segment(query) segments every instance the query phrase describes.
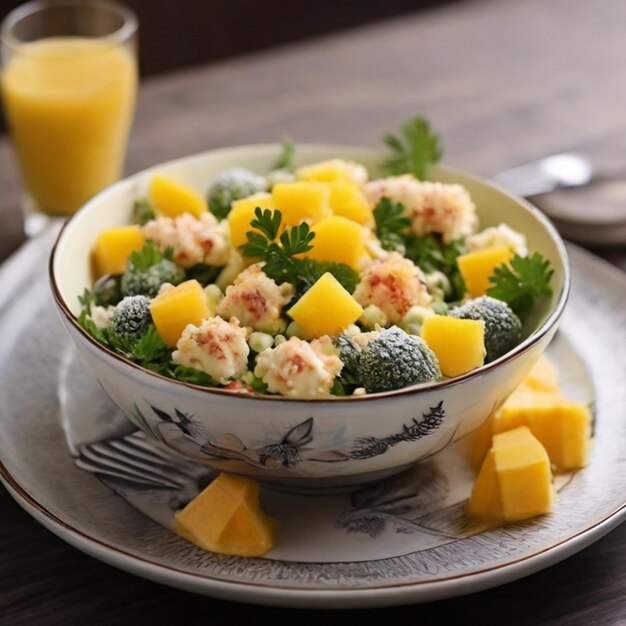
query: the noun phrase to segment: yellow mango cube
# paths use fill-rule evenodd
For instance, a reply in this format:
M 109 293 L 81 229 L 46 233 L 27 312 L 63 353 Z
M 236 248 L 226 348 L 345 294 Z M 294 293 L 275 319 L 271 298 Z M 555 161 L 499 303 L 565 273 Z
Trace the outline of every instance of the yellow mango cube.
M 558 392 L 559 388 L 559 378 L 557 369 L 543 354 L 533 366 L 520 385 L 536 391 L 551 392 Z
M 255 209 L 258 207 L 263 210 L 268 209 L 272 210 L 275 208 L 272 197 L 269 193 L 261 192 L 244 199 L 238 200 L 232 203 L 231 210 L 227 217 L 230 231 L 231 245 L 236 249 L 247 243 L 246 233 L 255 229 L 250 226 L 250 222 L 255 219 Z
M 323 219 L 316 224 L 311 229 L 315 236 L 311 243 L 312 249 L 303 256 L 318 261 L 329 261 L 342 263 L 358 270 L 368 257 L 367 251 L 364 245 L 364 230 L 359 224 L 344 217 L 332 215 Z
M 175 347 L 183 331 L 188 324 L 199 325 L 201 321 L 211 316 L 211 312 L 206 295 L 200 283 L 196 280 L 188 280 L 159 294 L 150 304 L 152 319 L 159 334 L 168 347 Z
M 468 506 L 468 514 L 492 526 L 520 521 L 551 512 L 553 506 L 554 492 L 549 458 L 547 452 L 527 427 L 523 426 L 494 436 L 492 446 L 488 453 L 473 487 Z
M 421 329 L 421 336 L 437 356 L 442 374 L 449 377 L 459 376 L 475 369 L 483 364 L 486 353 L 484 342 L 484 322 L 480 320 L 466 320 L 436 315 L 425 319 Z
M 330 207 L 334 215 L 342 216 L 369 228 L 374 227 L 374 221 L 373 210 L 364 194 L 356 184 L 348 180 L 340 180 L 328 182 L 330 193 Z
M 148 189 L 148 198 L 158 213 L 167 217 L 175 217 L 185 213 L 189 213 L 195 217 L 199 217 L 208 210 L 206 200 L 196 191 L 188 185 L 175 179 L 163 174 L 154 174 L 150 181 Z
M 479 297 L 486 294 L 487 289 L 492 286 L 488 278 L 493 275 L 495 268 L 501 265 L 509 262 L 513 255 L 513 251 L 507 246 L 500 246 L 461 255 L 457 258 L 458 266 L 467 290 L 472 297 Z
M 546 393 L 520 390 L 510 397 L 499 412 L 494 416 L 493 433 L 500 433 L 516 425 L 526 424 L 545 448 L 555 469 L 559 473 L 581 468 L 588 464 L 591 444 L 591 414 L 586 406 L 570 401 L 555 393 Z
M 175 520 L 176 529 L 182 536 L 202 548 L 214 552 L 242 556 L 261 556 L 273 548 L 275 544 L 276 523 L 261 510 L 259 500 L 259 484 L 251 478 L 222 473 L 182 510 L 176 513 Z
M 332 159 L 325 161 L 316 163 L 296 169 L 296 175 L 299 180 L 307 181 L 328 182 L 340 180 L 356 183 L 362 183 L 366 181 L 359 179 L 360 167 L 353 163 L 340 159 Z
M 326 335 L 338 335 L 361 316 L 363 309 L 337 280 L 333 275 L 327 272 L 308 290 L 288 312 L 289 316 L 300 326 L 307 339 L 312 339 Z
M 295 182 L 285 182 L 276 184 L 272 189 L 272 197 L 275 208 L 281 210 L 283 227 L 290 227 L 299 224 L 304 221 L 313 224 L 326 216 L 331 214 L 329 201 L 330 197 L 330 191 L 327 185 L 317 182 L 310 182 L 299 181 Z
M 141 249 L 145 243 L 145 238 L 138 226 L 125 226 L 107 229 L 99 233 L 93 252 L 93 261 L 94 271 L 97 277 L 107 274 L 121 274 L 126 271 L 128 259 L 131 253 Z

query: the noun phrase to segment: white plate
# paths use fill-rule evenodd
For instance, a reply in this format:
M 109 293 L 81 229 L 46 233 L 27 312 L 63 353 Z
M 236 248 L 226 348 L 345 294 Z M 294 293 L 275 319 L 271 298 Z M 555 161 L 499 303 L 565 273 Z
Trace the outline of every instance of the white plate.
M 0 392 L 3 402 L 0 424 L 0 474 L 9 491 L 31 515 L 67 542 L 98 559 L 145 578 L 183 589 L 230 600 L 295 607 L 370 607 L 427 601 L 464 594 L 503 584 L 554 564 L 597 540 L 626 518 L 626 486 L 620 464 L 626 460 L 626 361 L 626 280 L 623 274 L 577 248 L 570 247 L 574 286 L 560 332 L 548 351 L 560 369 L 565 389 L 574 399 L 594 404 L 597 416 L 592 464 L 576 475 L 559 479 L 559 494 L 553 515 L 494 531 L 478 533 L 460 514 L 472 480 L 459 451 L 449 452 L 382 486 L 353 494 L 313 497 L 263 491 L 264 506 L 281 524 L 278 547 L 263 559 L 242 559 L 203 552 L 167 530 L 174 508 L 197 490 L 199 474 L 191 466 L 177 464 L 169 469 L 183 487 L 140 487 L 127 480 L 104 479 L 135 506 L 131 506 L 91 474 L 78 468 L 68 449 L 67 439 L 72 446 L 129 432 L 124 420 L 108 405 L 83 372 L 53 310 L 46 282 L 45 261 L 52 238 L 45 236 L 27 247 L 0 272 Z

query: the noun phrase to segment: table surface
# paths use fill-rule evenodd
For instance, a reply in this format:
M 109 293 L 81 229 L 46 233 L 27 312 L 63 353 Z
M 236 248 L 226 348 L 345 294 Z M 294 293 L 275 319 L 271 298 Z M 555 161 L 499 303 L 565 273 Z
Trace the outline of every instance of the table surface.
M 382 135 L 418 112 L 428 118 L 443 137 L 446 163 L 486 176 L 530 159 L 566 150 L 584 150 L 600 163 L 623 164 L 626 159 L 626 75 L 625 4 L 609 0 L 525 0 L 479 0 L 454 4 L 332 36 L 149 80 L 142 85 L 128 160 L 129 173 L 168 159 L 220 146 L 273 141 L 289 135 L 297 140 L 377 146 Z M 57 624 L 194 623 L 231 620 L 246 623 L 263 619 L 312 622 L 320 618 L 313 612 L 251 606 L 210 599 L 163 587 L 109 567 L 71 548 L 35 522 L 0 487 L 0 624 Z M 382 618 L 425 623 L 457 623 L 470 616 L 484 624 L 626 624 L 626 524 L 600 541 L 564 562 L 525 579 L 475 595 L 422 605 L 345 613 L 330 610 L 321 617 L 328 623 L 339 623 L 347 617 L 373 623 Z M 18 178 L 7 141 L 0 143 L 0 259 L 22 242 Z M 626 270 L 625 248 L 595 250 Z

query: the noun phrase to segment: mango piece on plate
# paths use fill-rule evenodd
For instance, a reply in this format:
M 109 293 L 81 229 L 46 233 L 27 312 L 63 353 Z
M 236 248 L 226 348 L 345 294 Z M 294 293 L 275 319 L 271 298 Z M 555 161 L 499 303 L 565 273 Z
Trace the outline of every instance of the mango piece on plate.
M 93 259 L 94 271 L 98 277 L 107 274 L 121 274 L 126 271 L 128 259 L 131 253 L 141 249 L 145 242 L 145 238 L 138 226 L 126 226 L 107 229 L 99 233 L 93 252 Z
M 313 224 L 331 213 L 329 204 L 330 192 L 327 185 L 317 182 L 298 181 L 279 183 L 272 188 L 272 197 L 275 208 L 280 210 L 282 214 L 282 227 L 291 227 L 305 221 Z
M 449 377 L 459 376 L 475 369 L 483 364 L 486 353 L 484 342 L 484 322 L 480 320 L 467 320 L 435 315 L 426 319 L 421 327 L 421 335 L 424 340 L 435 353 L 439 361 L 442 374 Z
M 260 556 L 272 549 L 275 545 L 276 523 L 261 510 L 259 500 L 259 484 L 252 478 L 222 473 L 182 510 L 175 514 L 175 522 L 177 531 L 188 540 L 206 550 L 219 553 L 249 557 Z
M 549 361 L 545 355 L 542 355 L 529 372 L 520 385 L 536 391 L 551 392 L 558 392 L 559 388 L 559 376 L 556 367 Z
M 338 335 L 361 316 L 363 309 L 337 280 L 333 275 L 327 272 L 308 290 L 288 312 L 289 315 L 300 327 L 308 340 L 326 335 Z
M 355 163 L 339 159 L 333 159 L 316 163 L 306 166 L 300 168 L 295 172 L 298 179 L 305 181 L 330 182 L 338 180 L 342 180 L 359 184 L 366 182 L 363 178 L 363 168 Z
M 199 325 L 201 321 L 211 316 L 211 312 L 206 295 L 200 283 L 196 280 L 189 280 L 162 292 L 150 304 L 152 319 L 159 334 L 168 347 L 175 347 L 183 331 L 188 324 Z
M 158 213 L 167 217 L 175 217 L 185 213 L 189 213 L 195 217 L 199 217 L 208 210 L 206 201 L 200 194 L 187 184 L 170 177 L 163 174 L 154 174 L 150 181 L 148 189 L 148 196 L 150 201 Z
M 331 215 L 323 219 L 313 226 L 311 230 L 315 233 L 315 238 L 311 241 L 312 249 L 303 256 L 318 261 L 328 261 L 342 263 L 358 270 L 365 260 L 369 258 L 364 243 L 364 229 L 357 223 L 344 217 Z
M 525 424 L 544 446 L 557 473 L 565 472 L 585 467 L 589 462 L 591 439 L 591 414 L 586 406 L 569 400 L 555 393 L 547 393 L 519 390 L 514 393 L 494 417 L 493 433 L 503 432 L 515 425 Z
M 458 266 L 468 292 L 473 297 L 479 297 L 485 295 L 487 290 L 491 285 L 488 278 L 494 273 L 494 269 L 500 265 L 508 263 L 513 255 L 512 250 L 507 246 L 501 246 L 464 254 L 459 256 L 457 259 Z
M 494 436 L 493 444 L 486 457 L 473 487 L 468 506 L 468 514 L 493 527 L 508 523 L 520 521 L 548 513 L 552 510 L 554 498 L 550 461 L 544 448 L 527 427 L 523 426 Z
M 374 222 L 373 211 L 366 197 L 357 185 L 349 180 L 340 180 L 329 181 L 328 185 L 330 192 L 330 207 L 333 214 L 347 218 L 369 228 L 374 227 Z
M 237 201 L 233 202 L 227 218 L 230 230 L 231 245 L 236 249 L 247 243 L 246 233 L 255 229 L 250 226 L 250 222 L 255 219 L 255 209 L 257 208 L 274 210 L 275 209 L 272 197 L 269 193 L 262 192 Z

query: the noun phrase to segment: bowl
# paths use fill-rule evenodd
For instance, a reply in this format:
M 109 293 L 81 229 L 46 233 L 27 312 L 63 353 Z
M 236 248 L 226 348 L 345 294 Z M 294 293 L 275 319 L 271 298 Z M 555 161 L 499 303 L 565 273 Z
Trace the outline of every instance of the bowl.
M 569 284 L 569 268 L 565 248 L 556 230 L 538 209 L 485 181 L 443 166 L 432 169 L 430 179 L 465 185 L 477 205 L 482 227 L 504 222 L 526 234 L 530 250 L 540 252 L 554 267 L 553 297 L 539 304 L 525 322 L 523 341 L 518 346 L 500 358 L 465 375 L 452 379 L 357 397 L 306 399 L 240 394 L 227 390 L 202 387 L 169 379 L 142 368 L 97 343 L 77 322 L 78 297 L 91 283 L 90 252 L 100 230 L 129 223 L 133 200 L 145 193 L 151 174 L 157 170 L 178 177 L 204 193 L 213 177 L 223 169 L 240 165 L 258 172 L 268 172 L 282 148 L 277 144 L 246 146 L 215 150 L 165 163 L 122 180 L 96 195 L 65 224 L 51 253 L 50 280 L 56 306 L 86 368 L 93 374 L 108 397 L 138 428 L 163 445 L 192 460 L 219 470 L 243 474 L 285 489 L 317 491 L 353 488 L 404 470 L 412 464 L 433 455 L 475 430 L 499 407 L 536 362 L 555 333 L 567 299 Z M 381 155 L 376 151 L 352 147 L 317 145 L 298 145 L 297 166 L 336 157 L 358 160 L 375 173 Z

